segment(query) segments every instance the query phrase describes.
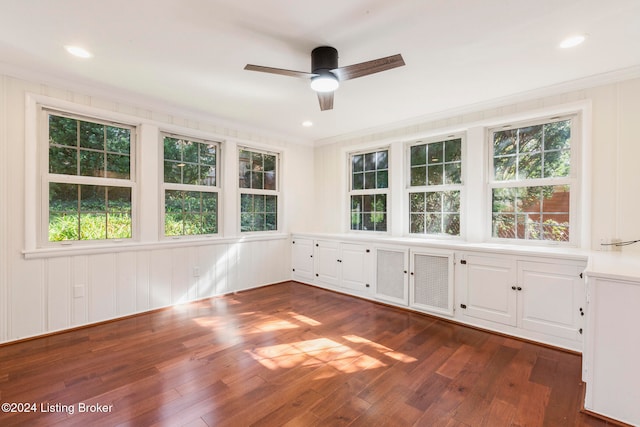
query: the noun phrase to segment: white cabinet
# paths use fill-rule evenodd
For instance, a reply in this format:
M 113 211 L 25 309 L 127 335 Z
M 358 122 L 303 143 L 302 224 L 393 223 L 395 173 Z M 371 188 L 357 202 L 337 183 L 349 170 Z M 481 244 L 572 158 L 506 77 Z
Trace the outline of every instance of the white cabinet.
M 461 288 L 459 306 L 460 318 L 484 326 L 536 340 L 542 340 L 551 344 L 581 350 L 585 296 L 584 282 L 581 274 L 585 267 L 584 263 L 571 260 L 555 260 L 467 254 L 461 258 L 458 270 L 460 277 L 459 284 Z
M 450 251 L 426 250 L 415 250 L 411 249 L 410 266 L 409 306 L 424 311 L 453 316 L 454 291 L 454 284 L 453 263 L 454 253 Z
M 524 329 L 575 341 L 581 341 L 582 326 L 585 307 L 585 287 L 582 275 L 585 265 L 575 264 L 564 264 L 518 261 L 518 288 L 522 289 L 518 292 L 520 316 L 520 326 Z
M 340 243 L 336 241 L 322 240 L 317 240 L 315 243 L 314 253 L 315 257 L 315 274 L 316 280 L 328 285 L 337 286 L 339 282 L 339 247 Z
M 314 245 L 315 271 L 315 282 L 332 287 L 342 288 L 359 293 L 367 292 L 371 286 L 371 252 L 366 245 L 341 242 L 329 240 L 316 240 Z
M 376 248 L 376 289 L 375 298 L 398 305 L 408 306 L 414 309 L 431 313 L 451 316 L 453 312 L 454 296 L 453 252 L 434 249 L 412 249 L 385 246 Z
M 381 300 L 401 305 L 408 305 L 408 250 L 400 248 L 378 247 L 375 250 L 376 254 L 375 297 Z
M 292 241 L 292 279 L 304 282 L 312 281 L 314 276 L 313 241 L 312 239 L 300 238 L 294 238 Z
M 370 249 L 363 245 L 342 243 L 340 246 L 339 258 L 340 278 L 340 286 L 355 291 L 362 291 L 366 288 L 370 288 L 371 267 L 370 263 L 371 255 Z
M 638 305 L 640 301 L 640 258 L 631 256 L 628 260 L 617 260 L 601 270 L 587 273 L 588 292 L 589 296 L 584 356 L 583 361 L 584 378 L 586 385 L 585 408 L 589 411 L 632 425 L 640 426 L 640 370 L 638 366 L 640 359 L 640 334 L 637 330 L 640 320 Z M 622 276 L 626 267 L 632 276 Z
M 396 241 L 389 239 L 361 238 L 312 235 L 294 235 L 292 248 L 293 279 L 337 291 L 456 320 L 462 323 L 577 351 L 582 351 L 585 314 L 585 285 L 581 275 L 586 265 L 586 259 L 574 254 L 559 255 L 556 259 L 539 251 L 510 250 L 503 248 L 471 248 L 464 244 L 429 244 L 416 241 Z
M 517 322 L 516 315 L 517 292 L 516 281 L 517 276 L 515 261 L 507 257 L 496 257 L 468 255 L 460 261 L 463 292 L 463 296 L 460 302 L 460 307 L 464 316 L 486 320 L 516 327 Z

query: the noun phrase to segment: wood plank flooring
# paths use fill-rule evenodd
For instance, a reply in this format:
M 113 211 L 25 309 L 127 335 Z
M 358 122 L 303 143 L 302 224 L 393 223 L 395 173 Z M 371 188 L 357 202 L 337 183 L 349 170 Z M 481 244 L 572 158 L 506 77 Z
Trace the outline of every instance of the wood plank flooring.
M 340 426 L 603 426 L 607 423 L 580 413 L 580 356 L 472 329 L 429 317 L 292 282 L 280 284 L 146 314 L 101 325 L 0 347 L 0 402 L 5 403 L 34 403 L 37 411 L 16 413 L 0 412 L 0 426 L 10 426 Z

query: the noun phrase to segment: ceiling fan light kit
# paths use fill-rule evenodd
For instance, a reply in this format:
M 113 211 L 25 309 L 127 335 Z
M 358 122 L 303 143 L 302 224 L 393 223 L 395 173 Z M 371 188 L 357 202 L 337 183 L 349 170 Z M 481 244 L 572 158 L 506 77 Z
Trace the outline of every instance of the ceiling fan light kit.
M 335 76 L 329 72 L 325 73 L 322 73 L 318 76 L 311 78 L 311 82 L 310 86 L 314 91 L 319 92 L 332 92 L 336 90 L 339 86 L 339 82 Z
M 317 94 L 321 111 L 333 109 L 333 92 L 340 86 L 338 82 L 365 76 L 405 65 L 403 58 L 400 54 L 338 68 L 338 53 L 335 48 L 327 46 L 321 46 L 314 49 L 311 53 L 311 73 L 247 64 L 245 70 L 265 72 L 299 78 L 311 79 L 311 87 Z

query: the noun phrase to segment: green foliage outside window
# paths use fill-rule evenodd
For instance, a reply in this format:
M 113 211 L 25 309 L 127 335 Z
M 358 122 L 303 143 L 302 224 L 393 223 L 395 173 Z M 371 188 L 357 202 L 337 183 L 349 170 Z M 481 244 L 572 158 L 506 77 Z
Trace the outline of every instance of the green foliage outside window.
M 352 190 L 373 189 L 379 189 L 388 188 L 388 150 L 353 155 L 351 159 L 352 167 Z
M 48 170 L 50 174 L 49 191 L 49 211 L 48 240 L 52 242 L 86 240 L 119 239 L 132 237 L 132 215 L 131 188 L 114 185 L 90 185 L 83 183 L 82 177 L 114 178 L 128 181 L 131 177 L 131 129 L 67 117 L 50 113 L 48 122 L 49 144 Z M 56 175 L 77 176 L 76 183 L 60 182 Z
M 84 121 L 78 119 L 58 116 L 51 114 L 49 118 L 49 172 L 55 174 L 130 179 L 130 165 L 131 133 L 130 129 Z
M 460 191 L 452 189 L 460 186 L 462 182 L 462 138 L 453 139 L 414 145 L 410 147 L 410 186 L 416 189 L 421 187 L 429 191 L 413 191 L 409 193 L 409 215 L 410 219 L 409 232 L 413 234 L 460 236 Z
M 218 191 L 196 191 L 188 186 L 217 187 L 218 157 L 218 144 L 176 137 L 164 136 L 163 141 L 164 177 L 165 184 L 173 184 L 173 188 L 165 190 L 165 206 L 164 227 L 166 236 L 182 236 L 216 234 L 218 230 Z
M 461 171 L 462 157 L 461 138 L 412 146 L 410 152 L 411 175 L 410 180 L 411 186 L 427 186 L 457 184 L 461 184 Z
M 193 235 L 214 234 L 218 232 L 217 216 L 218 208 L 218 194 L 214 192 L 183 191 L 179 190 L 165 190 L 165 235 L 170 236 Z
M 493 136 L 494 180 L 501 181 L 562 177 L 570 176 L 570 152 L 571 120 L 562 121 L 495 132 Z
M 388 150 L 379 150 L 365 153 L 352 154 L 350 158 L 351 162 L 351 183 L 350 210 L 350 228 L 354 230 L 373 231 L 383 232 L 387 231 L 387 193 L 379 191 L 389 189 L 389 160 Z
M 387 198 L 386 194 L 368 194 L 366 195 L 355 195 L 351 196 L 351 230 L 357 230 L 380 231 L 387 231 Z
M 460 191 L 438 191 L 434 192 L 410 192 L 410 233 L 419 234 L 435 234 L 460 235 Z
M 565 183 L 553 184 L 554 181 L 569 178 L 571 170 L 571 120 L 564 120 L 555 122 L 493 132 L 493 164 L 494 180 L 498 182 L 515 182 L 507 187 L 492 188 L 492 237 L 531 240 L 569 241 L 570 233 L 570 200 L 571 186 Z M 550 185 L 527 186 L 521 183 L 534 179 L 549 182 Z
M 240 150 L 239 155 L 239 187 L 264 190 L 276 190 L 276 155 L 246 150 Z
M 241 232 L 262 231 L 272 231 L 277 230 L 277 196 L 273 195 L 251 194 L 241 194 Z
M 184 139 L 168 137 L 164 137 L 163 145 L 164 151 L 164 183 L 171 183 L 197 185 L 216 186 L 217 158 L 217 146 L 214 144 L 197 142 Z
M 506 188 L 499 188 L 493 189 L 492 197 L 493 213 L 493 228 L 492 233 L 493 237 L 516 239 L 562 241 L 569 241 L 570 233 L 570 218 L 569 214 L 570 198 L 569 185 L 560 186 L 545 186 Z
M 49 183 L 49 241 L 90 240 L 131 238 L 132 227 L 131 208 L 131 189 L 126 187 L 107 187 L 101 186 L 55 183 Z
M 254 232 L 275 231 L 278 227 L 277 188 L 277 166 L 278 158 L 276 154 L 267 153 L 245 149 L 240 149 L 239 154 L 239 179 L 238 184 L 241 191 L 240 198 L 240 232 Z

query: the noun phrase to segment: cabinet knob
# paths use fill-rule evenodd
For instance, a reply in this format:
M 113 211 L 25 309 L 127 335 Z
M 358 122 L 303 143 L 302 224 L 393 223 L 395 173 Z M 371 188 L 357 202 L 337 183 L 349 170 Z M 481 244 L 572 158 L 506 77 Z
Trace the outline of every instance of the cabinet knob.
M 515 291 L 517 289 L 516 286 L 512 286 L 511 289 Z
M 522 287 L 518 286 L 517 289 L 518 291 L 522 291 Z

